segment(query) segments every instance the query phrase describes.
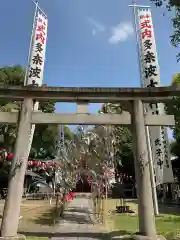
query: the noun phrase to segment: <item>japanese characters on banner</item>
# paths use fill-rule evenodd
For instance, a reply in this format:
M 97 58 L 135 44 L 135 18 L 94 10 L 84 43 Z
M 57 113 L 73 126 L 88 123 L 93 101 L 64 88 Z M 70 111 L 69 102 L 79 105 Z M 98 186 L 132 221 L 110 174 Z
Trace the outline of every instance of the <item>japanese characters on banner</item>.
M 36 20 L 36 24 L 33 39 L 31 53 L 29 64 L 29 67 L 27 75 L 27 85 L 32 85 L 30 84 L 37 85 L 42 85 L 44 68 L 45 56 L 46 47 L 47 31 L 48 20 L 46 16 L 39 10 L 37 11 Z
M 141 74 L 143 85 L 143 87 L 158 87 L 160 83 L 160 71 L 158 61 L 154 34 L 152 21 L 152 17 L 150 9 L 145 8 L 138 8 L 138 19 L 140 42 L 139 41 L 140 49 L 140 60 Z M 154 126 L 149 128 L 150 138 L 152 150 L 152 154 L 154 162 L 154 169 L 155 173 L 156 183 L 158 185 L 162 183 L 169 183 L 174 181 L 171 163 L 169 149 L 168 137 L 167 132 L 167 127 Z M 145 106 L 148 114 L 154 114 L 158 115 L 160 114 L 164 114 L 164 104 L 160 103 L 150 103 Z
M 169 145 L 168 136 L 167 127 L 161 127 L 161 133 L 163 141 L 164 153 L 164 183 L 169 183 L 174 182 L 174 178 L 172 169 L 171 158 L 170 149 Z

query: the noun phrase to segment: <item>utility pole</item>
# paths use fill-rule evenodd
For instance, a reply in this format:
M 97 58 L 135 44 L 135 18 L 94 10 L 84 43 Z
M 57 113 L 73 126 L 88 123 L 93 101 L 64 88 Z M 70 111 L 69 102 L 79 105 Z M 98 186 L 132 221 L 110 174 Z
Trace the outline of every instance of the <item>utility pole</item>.
M 151 141 L 150 143 L 149 127 L 147 126 L 146 125 L 145 129 L 147 141 L 147 145 L 149 162 L 150 177 L 151 181 L 152 194 L 154 210 L 155 215 L 158 216 L 159 214 L 158 204 L 156 188 L 155 178 L 154 171 L 154 167 L 152 154 Z M 139 41 L 138 28 L 137 23 L 136 10 L 138 7 L 145 8 L 150 8 L 150 6 L 138 5 L 135 4 L 135 1 L 132 1 L 132 5 L 129 5 L 129 7 L 132 7 L 133 11 L 133 18 L 134 26 L 136 37 L 137 52 L 139 64 L 139 68 L 141 83 L 141 87 L 145 87 L 143 85 L 143 80 L 141 75 L 140 62 L 140 52 Z M 146 111 L 144 107 L 144 109 L 144 114 Z

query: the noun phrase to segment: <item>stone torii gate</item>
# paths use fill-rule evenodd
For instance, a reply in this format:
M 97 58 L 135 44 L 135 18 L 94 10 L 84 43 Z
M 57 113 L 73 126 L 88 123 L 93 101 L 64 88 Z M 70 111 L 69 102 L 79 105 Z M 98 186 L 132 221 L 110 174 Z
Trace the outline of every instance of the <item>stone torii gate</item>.
M 10 123 L 8 124 L 18 123 L 18 131 L 15 152 L 15 157 L 13 161 L 7 197 L 5 204 L 3 218 L 1 228 L 1 237 L 13 237 L 17 234 L 21 202 L 23 190 L 24 177 L 27 165 L 28 157 L 28 149 L 29 137 L 31 129 L 31 124 L 41 124 L 45 123 L 54 124 L 77 124 L 90 125 L 97 124 L 101 125 L 112 124 L 131 125 L 133 130 L 133 138 L 135 157 L 135 169 L 137 185 L 138 199 L 139 223 L 139 230 L 144 235 L 156 239 L 156 231 L 150 180 L 149 165 L 145 130 L 145 126 L 170 126 L 174 125 L 174 117 L 169 115 L 152 115 L 144 114 L 143 103 L 152 102 L 152 103 L 165 102 L 180 94 L 180 87 L 136 88 L 84 88 L 34 87 L 30 86 L 26 87 L 22 87 L 0 86 L 0 99 L 8 99 L 22 101 L 22 106 L 19 113 L 15 112 L 10 113 L 0 112 L 0 123 Z M 50 100 L 58 102 L 77 102 L 77 113 L 66 114 L 33 112 L 33 105 L 35 101 L 45 101 Z M 88 114 L 88 103 L 104 103 L 109 102 L 115 103 L 126 102 L 130 108 L 130 113 L 126 112 L 120 114 Z

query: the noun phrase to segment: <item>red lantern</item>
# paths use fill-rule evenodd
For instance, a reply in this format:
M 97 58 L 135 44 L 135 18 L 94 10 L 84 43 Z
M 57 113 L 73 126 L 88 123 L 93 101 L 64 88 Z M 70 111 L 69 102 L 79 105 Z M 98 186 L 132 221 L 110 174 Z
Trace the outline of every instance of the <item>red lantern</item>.
M 41 161 L 38 161 L 37 164 L 37 166 L 41 166 Z
M 38 162 L 40 161 L 37 160 L 35 161 L 34 161 L 36 168 L 38 166 Z
M 7 155 L 6 159 L 8 160 L 12 160 L 14 156 L 12 153 L 7 153 Z
M 36 161 L 33 160 L 32 162 L 33 164 L 31 165 L 35 166 L 36 165 Z
M 44 171 L 45 170 L 46 166 L 44 162 L 43 161 L 41 167 Z

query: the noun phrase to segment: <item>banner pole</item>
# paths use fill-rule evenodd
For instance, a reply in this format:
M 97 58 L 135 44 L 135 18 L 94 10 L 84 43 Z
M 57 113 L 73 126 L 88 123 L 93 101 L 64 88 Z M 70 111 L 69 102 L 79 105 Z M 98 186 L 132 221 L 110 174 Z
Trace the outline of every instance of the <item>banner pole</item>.
M 149 128 L 147 125 L 145 128 L 146 131 L 147 145 L 148 152 L 149 164 L 150 175 L 151 181 L 152 194 L 154 209 L 154 213 L 157 217 L 159 214 L 158 203 L 157 196 L 155 178 L 154 171 L 154 167 L 152 153 L 151 144 L 150 139 Z M 150 8 L 150 6 L 136 5 L 134 0 L 133 2 L 132 0 L 132 5 L 130 5 L 128 6 L 133 8 L 133 19 L 135 32 L 136 38 L 137 51 L 139 63 L 139 70 L 141 82 L 141 87 L 145 87 L 143 85 L 143 80 L 141 74 L 140 56 L 139 41 L 138 28 L 137 24 L 136 9 L 137 7 L 146 8 Z M 146 110 L 144 107 L 144 112 L 146 112 Z
M 36 22 L 36 18 L 38 7 L 39 2 L 38 1 L 34 2 L 33 0 L 34 5 L 35 3 L 35 8 L 33 22 L 32 30 L 31 35 L 30 43 L 29 47 L 28 60 L 28 64 L 26 68 L 25 76 L 24 81 L 24 85 L 28 85 L 27 78 L 29 66 L 30 65 L 31 51 L 33 43 L 33 41 L 35 30 Z

